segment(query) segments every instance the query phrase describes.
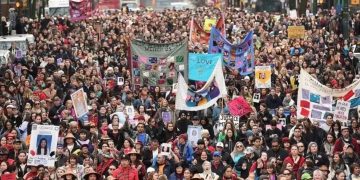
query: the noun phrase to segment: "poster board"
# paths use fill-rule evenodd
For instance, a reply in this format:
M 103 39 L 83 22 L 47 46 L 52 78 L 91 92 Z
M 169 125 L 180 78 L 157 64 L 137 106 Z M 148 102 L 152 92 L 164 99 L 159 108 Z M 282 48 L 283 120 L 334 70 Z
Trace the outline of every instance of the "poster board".
M 271 66 L 256 66 L 255 69 L 255 88 L 259 88 L 257 89 L 264 88 L 271 88 Z
M 288 26 L 288 30 L 287 28 L 288 34 L 288 38 L 291 39 L 298 39 L 305 38 L 305 33 L 306 31 L 304 26 Z
M 29 153 L 27 163 L 27 165 L 34 166 L 42 165 L 47 166 L 55 166 L 55 162 L 57 161 L 56 156 L 55 158 L 57 145 L 59 130 L 59 126 L 47 125 L 41 125 L 33 124 L 32 126 L 32 130 L 30 140 Z
M 83 89 L 83 88 L 80 89 L 71 94 L 71 97 L 73 105 L 75 111 L 76 117 L 81 117 L 89 112 L 87 103 L 86 99 L 86 95 Z
M 189 125 L 187 130 L 188 140 L 192 146 L 192 147 L 196 147 L 194 146 L 196 145 L 198 140 L 201 139 L 201 132 L 203 128 L 201 127 L 203 126 L 197 126 Z

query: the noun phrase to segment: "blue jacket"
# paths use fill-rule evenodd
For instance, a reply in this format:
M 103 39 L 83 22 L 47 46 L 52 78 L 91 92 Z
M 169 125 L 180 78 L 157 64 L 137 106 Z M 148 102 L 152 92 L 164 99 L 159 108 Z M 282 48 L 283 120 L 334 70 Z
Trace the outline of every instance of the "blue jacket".
M 193 159 L 193 150 L 192 145 L 188 142 L 184 145 L 185 147 L 184 146 L 182 154 L 182 158 L 185 162 L 186 160 L 186 163 L 191 164 L 191 163 Z M 181 150 L 180 144 L 178 143 L 177 147 Z

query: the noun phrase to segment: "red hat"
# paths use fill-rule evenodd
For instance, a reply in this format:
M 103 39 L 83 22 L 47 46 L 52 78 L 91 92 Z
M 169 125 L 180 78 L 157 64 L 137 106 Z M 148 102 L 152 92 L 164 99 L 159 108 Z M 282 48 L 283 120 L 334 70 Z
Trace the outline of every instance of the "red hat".
M 283 139 L 282 137 L 282 142 L 285 143 L 289 143 L 290 141 L 288 137 L 284 137 Z
M 180 136 L 179 134 L 179 139 L 181 139 L 181 138 L 185 140 L 186 142 L 187 138 L 187 134 L 181 134 Z

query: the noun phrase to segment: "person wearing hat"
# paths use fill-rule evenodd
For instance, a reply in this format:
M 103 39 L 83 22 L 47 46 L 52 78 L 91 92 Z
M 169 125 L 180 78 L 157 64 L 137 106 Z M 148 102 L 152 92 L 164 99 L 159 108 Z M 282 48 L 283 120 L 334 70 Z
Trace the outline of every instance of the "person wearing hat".
M 139 178 L 139 179 L 143 179 L 144 178 L 146 174 L 146 170 L 145 166 L 142 162 L 141 160 L 141 156 L 134 148 L 132 151 L 128 153 L 128 155 L 130 159 L 130 164 L 131 166 L 136 168 L 138 172 Z
M 102 159 L 101 163 L 99 163 L 96 170 L 100 175 L 104 175 L 108 170 L 108 169 L 113 162 L 115 162 L 115 160 L 112 155 L 109 152 L 107 153 L 102 154 Z
M 90 168 L 90 171 L 89 169 L 88 173 L 85 174 L 84 179 L 85 180 L 100 180 L 102 179 L 100 174 L 95 171 L 93 170 L 95 169 Z
M 356 139 L 351 136 L 349 132 L 349 127 L 347 126 L 342 126 L 341 129 L 341 134 L 342 136 L 336 140 L 334 145 L 334 149 L 333 153 L 339 153 L 343 152 L 343 149 L 346 144 L 351 145 L 354 147 L 354 151 L 359 155 L 360 150 L 359 145 L 356 140 Z
M 78 179 L 76 175 L 71 169 L 67 169 L 63 175 L 60 177 L 63 178 L 65 180 L 77 180 Z
M 240 172 L 242 178 L 246 179 L 249 175 L 249 172 L 252 165 L 258 158 L 258 157 L 254 152 L 254 151 L 253 147 L 246 147 L 246 149 L 244 151 L 245 156 L 241 157 L 238 161 L 236 165 L 235 163 L 235 168 L 237 172 Z
M 127 177 L 127 180 L 139 180 L 138 172 L 137 169 L 130 166 L 130 158 L 128 155 L 122 154 L 120 157 L 120 165 L 113 173 L 113 177 L 116 179 L 123 179 L 123 177 Z
M 72 133 L 68 133 L 64 138 L 64 143 L 65 151 L 68 151 L 70 155 L 71 154 L 79 152 L 80 148 L 80 146 L 79 146 L 74 142 L 76 142 L 76 138 L 75 137 Z
M 211 163 L 211 170 L 220 177 L 222 177 L 224 172 L 225 172 L 225 166 L 222 160 L 222 157 L 221 152 L 217 151 L 216 150 L 213 154 L 213 159 Z
M 216 151 L 220 152 L 222 157 L 222 161 L 224 161 L 228 164 L 226 165 L 230 165 L 234 166 L 235 163 L 234 162 L 230 154 L 224 150 L 224 143 L 220 142 L 219 141 L 216 145 Z

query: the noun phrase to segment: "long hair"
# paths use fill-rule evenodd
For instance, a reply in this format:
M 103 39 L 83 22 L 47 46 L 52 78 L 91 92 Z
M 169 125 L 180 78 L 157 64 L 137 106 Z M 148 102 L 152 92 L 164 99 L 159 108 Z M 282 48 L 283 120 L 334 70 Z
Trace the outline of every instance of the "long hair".
M 41 153 L 41 145 L 42 141 L 45 141 L 46 143 L 46 145 L 44 149 L 44 154 L 42 155 L 47 155 L 48 154 L 47 149 L 48 142 L 47 141 L 45 138 L 42 138 L 39 142 L 37 149 L 37 155 L 40 155 Z

